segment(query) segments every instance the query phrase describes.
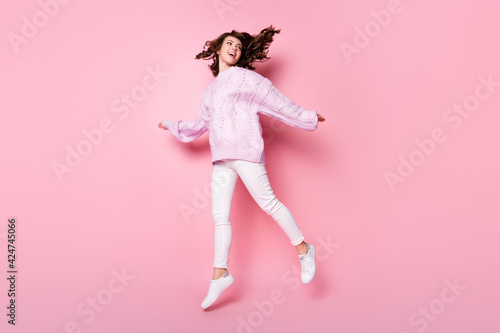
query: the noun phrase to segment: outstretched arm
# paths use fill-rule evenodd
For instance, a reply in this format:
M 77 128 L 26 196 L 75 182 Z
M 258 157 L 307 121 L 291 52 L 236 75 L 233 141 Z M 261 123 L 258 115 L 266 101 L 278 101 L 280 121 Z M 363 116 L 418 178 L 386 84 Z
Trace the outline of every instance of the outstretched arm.
M 166 120 L 158 124 L 158 127 L 164 130 L 169 130 L 174 138 L 175 138 L 182 142 L 189 142 L 194 140 L 200 136 L 208 130 L 203 119 L 204 109 L 203 102 L 200 107 L 198 115 L 196 119 L 191 121 L 186 121 L 176 120 L 174 121 Z
M 269 92 L 266 97 L 262 101 L 258 112 L 277 119 L 289 125 L 306 130 L 311 131 L 315 130 L 319 121 L 324 121 L 325 119 L 323 116 L 318 114 L 316 110 L 308 110 L 296 104 L 291 100 L 285 96 L 267 79 L 265 79 L 268 87 L 269 87 Z

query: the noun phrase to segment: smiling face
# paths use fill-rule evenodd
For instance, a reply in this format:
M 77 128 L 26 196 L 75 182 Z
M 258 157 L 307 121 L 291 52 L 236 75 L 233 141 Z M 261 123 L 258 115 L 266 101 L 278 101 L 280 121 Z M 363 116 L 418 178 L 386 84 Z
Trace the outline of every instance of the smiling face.
M 233 66 L 237 63 L 241 56 L 242 52 L 242 45 L 241 41 L 237 38 L 232 36 L 227 36 L 224 40 L 221 47 L 217 52 L 219 56 L 219 61 L 222 66 Z

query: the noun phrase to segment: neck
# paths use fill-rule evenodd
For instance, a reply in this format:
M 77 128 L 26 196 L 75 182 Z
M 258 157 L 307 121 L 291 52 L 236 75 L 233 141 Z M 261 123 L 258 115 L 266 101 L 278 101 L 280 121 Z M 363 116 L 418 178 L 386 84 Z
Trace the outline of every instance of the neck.
M 220 62 L 219 65 L 219 73 L 220 73 L 232 67 L 233 66 L 226 64 L 228 63 L 224 63 Z

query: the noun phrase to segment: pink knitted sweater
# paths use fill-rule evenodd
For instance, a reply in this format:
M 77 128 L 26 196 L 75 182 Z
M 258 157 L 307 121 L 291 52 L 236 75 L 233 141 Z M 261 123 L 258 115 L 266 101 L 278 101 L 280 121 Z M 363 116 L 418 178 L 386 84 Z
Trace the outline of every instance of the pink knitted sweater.
M 259 120 L 259 113 L 275 118 L 289 125 L 313 132 L 318 126 L 317 110 L 308 110 L 294 103 L 273 86 L 271 81 L 254 71 L 235 66 L 233 66 L 219 74 L 205 89 L 203 95 L 197 118 L 191 121 L 163 121 L 162 126 L 168 129 L 175 138 L 183 142 L 189 142 L 201 136 L 204 132 L 209 131 L 209 140 L 213 162 L 223 159 L 239 159 L 263 163 L 265 160 L 261 126 Z

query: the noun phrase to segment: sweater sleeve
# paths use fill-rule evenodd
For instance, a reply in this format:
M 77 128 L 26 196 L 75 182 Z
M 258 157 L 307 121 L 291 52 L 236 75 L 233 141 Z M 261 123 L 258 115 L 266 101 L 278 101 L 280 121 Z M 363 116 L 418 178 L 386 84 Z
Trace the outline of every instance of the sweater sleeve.
M 182 142 L 190 142 L 196 139 L 206 132 L 208 129 L 205 124 L 204 118 L 204 114 L 206 110 L 202 100 L 199 110 L 197 118 L 195 120 L 187 121 L 176 120 L 174 121 L 166 120 L 162 122 L 162 126 L 169 130 L 174 138 Z
M 260 105 L 258 112 L 274 118 L 294 127 L 310 131 L 317 129 L 318 122 L 317 111 L 315 110 L 309 110 L 296 104 L 291 100 L 285 96 L 272 84 L 270 80 L 267 78 L 263 80 L 267 83 L 262 86 L 269 90 L 266 96 L 265 96 Z

